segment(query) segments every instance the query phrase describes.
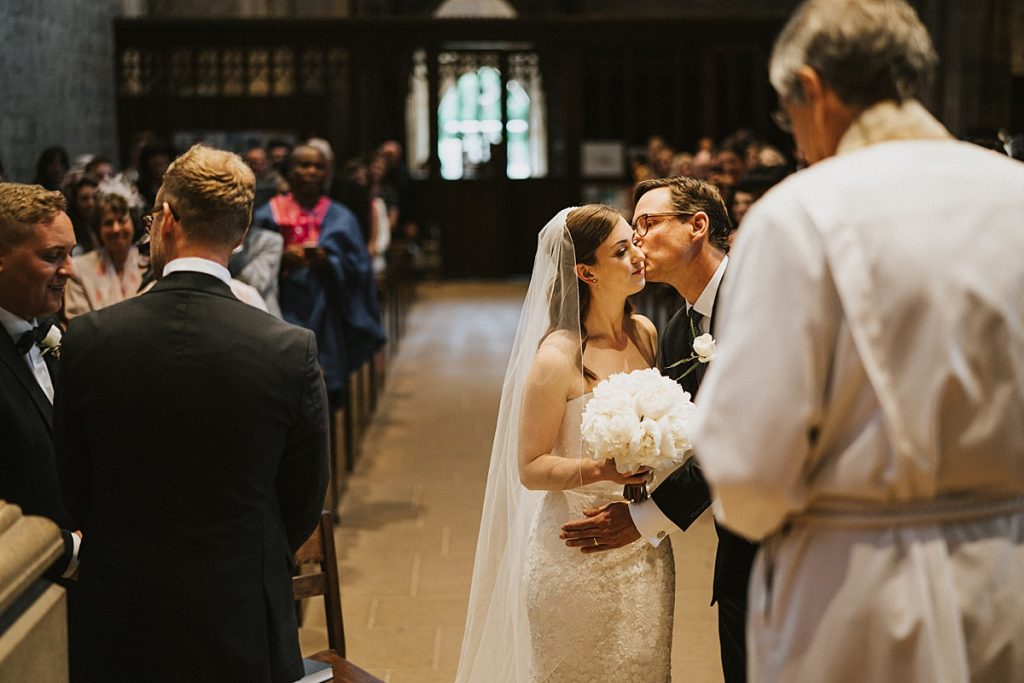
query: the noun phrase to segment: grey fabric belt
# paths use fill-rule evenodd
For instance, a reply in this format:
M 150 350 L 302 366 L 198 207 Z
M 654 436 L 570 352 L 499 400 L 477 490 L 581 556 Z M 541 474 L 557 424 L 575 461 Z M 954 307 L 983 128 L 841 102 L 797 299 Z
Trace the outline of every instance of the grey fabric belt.
M 966 497 L 931 499 L 904 503 L 869 505 L 863 502 L 846 504 L 833 502 L 817 504 L 787 520 L 792 526 L 814 526 L 855 529 L 864 529 L 964 522 L 1011 515 L 1024 512 L 1024 494 L 1009 497 L 989 499 Z

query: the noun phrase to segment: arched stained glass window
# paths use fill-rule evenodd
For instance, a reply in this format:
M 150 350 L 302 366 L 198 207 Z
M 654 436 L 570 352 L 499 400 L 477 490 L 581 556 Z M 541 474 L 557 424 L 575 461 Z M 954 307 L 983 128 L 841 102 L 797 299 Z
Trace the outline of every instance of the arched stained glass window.
M 529 53 L 510 54 L 507 61 L 509 73 L 502 92 L 501 53 L 471 52 L 443 52 L 438 57 L 439 94 L 437 151 L 442 177 L 449 180 L 478 178 L 500 174 L 512 179 L 520 179 L 545 176 L 547 172 L 547 148 L 542 94 L 536 55 Z M 409 103 L 423 106 L 424 97 L 409 98 Z M 504 169 L 494 168 L 504 158 Z

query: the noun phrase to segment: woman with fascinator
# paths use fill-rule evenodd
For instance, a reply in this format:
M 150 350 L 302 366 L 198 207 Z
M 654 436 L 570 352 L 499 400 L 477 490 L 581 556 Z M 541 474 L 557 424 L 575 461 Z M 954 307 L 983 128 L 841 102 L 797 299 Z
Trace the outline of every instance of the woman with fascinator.
M 643 483 L 651 473 L 619 474 L 613 461 L 592 459 L 581 443 L 581 416 L 595 385 L 610 374 L 654 367 L 658 336 L 650 320 L 634 314 L 627 298 L 644 288 L 644 254 L 632 242 L 632 227 L 613 209 L 599 204 L 561 210 L 541 231 L 531 280 L 503 388 L 489 472 L 457 682 L 523 681 L 669 680 L 674 578 L 673 554 L 669 545 L 632 544 L 605 552 L 584 554 L 559 540 L 558 529 L 565 521 L 582 516 L 582 511 L 622 499 L 623 485 Z

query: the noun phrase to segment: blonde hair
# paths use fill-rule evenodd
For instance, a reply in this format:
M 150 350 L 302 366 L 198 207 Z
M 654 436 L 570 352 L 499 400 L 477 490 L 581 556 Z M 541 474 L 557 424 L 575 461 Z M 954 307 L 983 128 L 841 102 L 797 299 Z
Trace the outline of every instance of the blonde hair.
M 0 246 L 6 248 L 18 245 L 33 234 L 36 224 L 52 222 L 57 214 L 66 210 L 66 199 L 60 191 L 48 191 L 39 185 L 29 185 L 17 183 L 0 183 Z
M 236 243 L 243 236 L 251 221 L 255 179 L 254 174 L 237 154 L 196 144 L 169 165 L 163 179 L 163 199 L 171 205 L 181 221 L 182 229 L 188 238 L 202 243 L 223 245 Z

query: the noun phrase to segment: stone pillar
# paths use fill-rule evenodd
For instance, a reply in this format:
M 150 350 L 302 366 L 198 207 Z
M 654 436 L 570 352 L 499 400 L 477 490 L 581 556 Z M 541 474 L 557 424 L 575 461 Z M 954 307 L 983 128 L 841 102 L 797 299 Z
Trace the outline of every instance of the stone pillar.
M 10 180 L 31 183 L 35 174 L 35 165 L 41 151 L 50 145 L 61 144 L 67 149 L 72 163 L 79 154 L 91 153 L 117 157 L 113 29 L 113 20 L 120 8 L 119 0 L 3 0 L 0 4 L 0 84 L 0 157 Z
M 0 501 L 0 683 L 21 683 L 29 680 L 38 683 L 65 683 L 69 680 L 67 650 L 67 627 L 66 596 L 63 588 L 40 578 L 45 569 L 62 553 L 63 545 L 59 530 L 54 523 L 41 517 L 23 516 L 17 506 Z

